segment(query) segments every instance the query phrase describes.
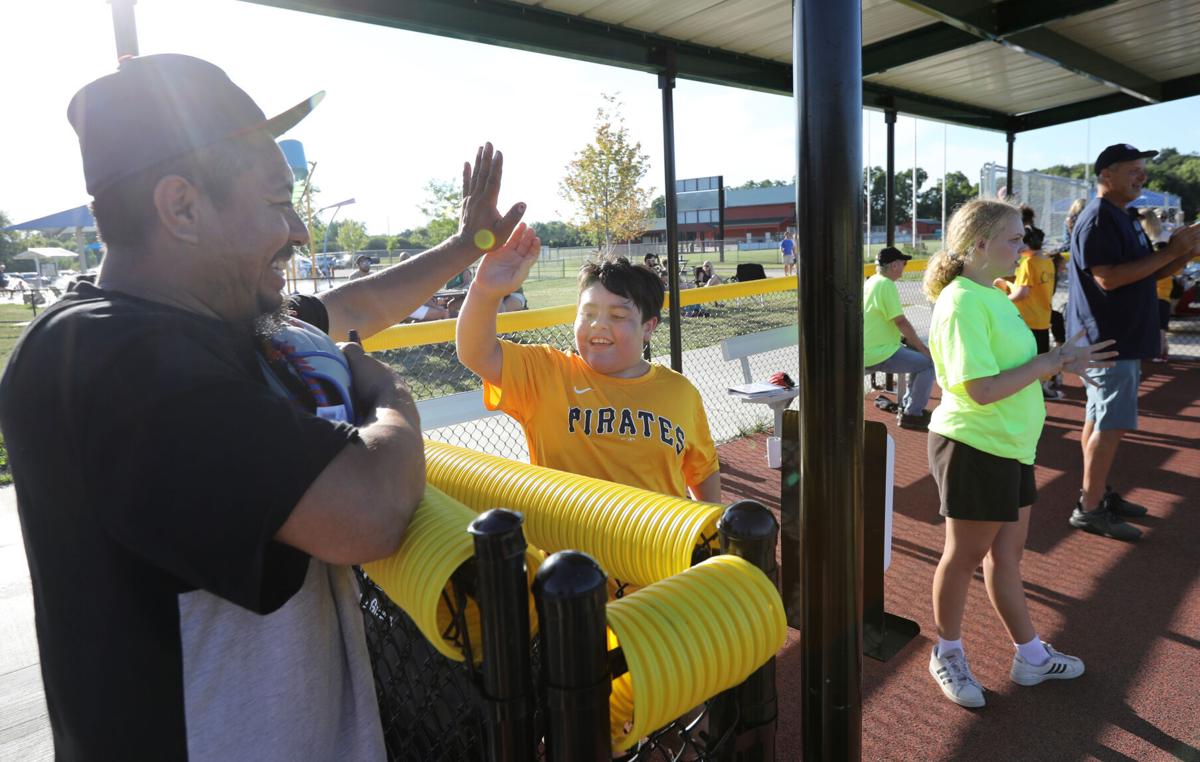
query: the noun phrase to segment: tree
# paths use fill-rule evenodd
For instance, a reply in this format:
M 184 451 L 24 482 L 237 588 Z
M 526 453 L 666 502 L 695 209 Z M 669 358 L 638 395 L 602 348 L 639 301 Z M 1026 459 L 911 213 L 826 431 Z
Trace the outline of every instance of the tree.
M 1182 154 L 1176 148 L 1169 147 L 1161 150 L 1158 155 L 1148 160 L 1146 164 L 1148 179 L 1146 187 L 1152 190 L 1180 195 L 1183 210 L 1187 219 L 1193 219 L 1200 204 L 1200 154 L 1192 153 Z M 1087 165 L 1081 163 L 1072 165 L 1056 165 L 1036 171 L 1052 175 L 1082 179 L 1090 175 L 1091 170 Z
M 602 94 L 603 103 L 597 110 L 594 140 L 578 152 L 567 168 L 567 174 L 560 184 L 560 193 L 576 210 L 575 225 L 586 233 L 590 240 L 609 251 L 616 242 L 626 241 L 638 235 L 646 228 L 652 190 L 640 186 L 649 169 L 649 157 L 642 152 L 641 144 L 630 136 L 620 112 L 621 104 L 615 95 Z
M 752 180 L 745 182 L 741 185 L 736 187 L 736 189 L 754 189 L 759 188 L 782 187 L 790 183 L 784 180 L 768 180 L 754 181 Z
M 651 205 L 650 214 L 652 218 L 661 219 L 665 219 L 666 215 L 666 210 L 665 195 L 658 195 L 652 200 Z
M 17 231 L 7 231 L 5 232 L 0 232 L 0 262 L 7 267 L 12 267 L 12 257 L 20 253 L 24 250 Z M 0 228 L 4 228 L 11 224 L 11 220 L 6 213 L 0 210 Z
M 864 169 L 864 187 L 870 188 L 868 198 L 871 205 L 872 224 L 885 224 L 886 173 L 877 166 Z M 909 222 L 911 218 L 912 194 L 912 168 L 895 174 L 893 202 L 895 223 L 900 224 Z M 920 188 L 928 179 L 928 174 L 925 170 L 917 167 L 918 191 L 918 214 L 920 217 Z
M 341 249 L 352 254 L 362 249 L 368 238 L 364 224 L 356 220 L 348 219 L 340 221 L 338 226 L 337 237 L 338 244 Z
M 917 168 L 918 189 L 917 200 L 918 218 L 941 219 L 941 183 L 931 179 L 925 169 Z M 864 168 L 864 187 L 868 189 L 868 193 L 873 225 L 884 225 L 886 184 L 886 175 L 881 167 Z M 962 172 L 949 172 L 946 177 L 947 193 L 947 212 L 949 213 L 967 201 L 978 196 L 978 185 L 972 185 Z M 894 202 L 896 224 L 907 223 L 911 217 L 912 195 L 912 168 L 896 174 Z M 919 188 L 929 185 L 923 192 Z
M 946 206 L 947 216 L 951 215 L 960 206 L 978 196 L 978 186 L 971 184 L 965 174 L 958 172 L 949 172 L 946 177 L 947 201 Z M 918 194 L 918 217 L 929 219 L 940 219 L 942 211 L 942 194 L 941 183 L 937 182 Z
M 426 199 L 418 208 L 427 218 L 427 224 L 411 232 L 413 241 L 421 247 L 430 248 L 441 243 L 458 231 L 462 202 L 461 186 L 452 181 L 432 179 L 425 184 Z
M 560 221 L 553 221 L 549 222 L 536 222 L 531 224 L 531 228 L 545 246 L 558 247 L 580 246 L 586 244 L 587 240 L 583 232 L 574 226 Z

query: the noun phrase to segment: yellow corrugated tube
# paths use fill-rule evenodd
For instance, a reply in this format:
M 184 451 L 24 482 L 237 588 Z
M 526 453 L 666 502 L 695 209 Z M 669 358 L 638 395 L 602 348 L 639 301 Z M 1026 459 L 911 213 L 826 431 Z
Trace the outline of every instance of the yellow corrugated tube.
M 432 486 L 427 486 L 424 496 L 413 515 L 397 551 L 390 557 L 363 565 L 364 571 L 388 596 L 394 603 L 407 613 L 434 647 L 445 656 L 456 661 L 465 661 L 465 656 L 450 632 L 452 617 L 451 602 L 458 603 L 450 580 L 454 572 L 474 555 L 474 544 L 467 528 L 478 514 Z M 480 614 L 476 601 L 467 597 L 465 619 L 475 662 L 482 659 Z M 527 573 L 531 581 L 544 556 L 531 545 L 526 552 Z M 529 601 L 531 625 L 537 620 L 531 595 Z
M 607 604 L 610 650 L 620 645 L 629 671 L 613 680 L 610 713 L 614 751 L 625 751 L 640 739 L 717 694 L 739 684 L 776 654 L 786 640 L 786 620 L 782 601 L 774 583 L 754 565 L 736 556 L 718 556 Z
M 708 538 L 714 538 L 723 506 L 680 498 L 484 454 L 427 439 L 425 446 L 427 481 L 478 512 L 501 507 L 524 513 L 527 541 L 548 553 L 571 549 L 587 552 L 612 576 L 637 585 L 648 585 L 690 568 L 694 548 Z

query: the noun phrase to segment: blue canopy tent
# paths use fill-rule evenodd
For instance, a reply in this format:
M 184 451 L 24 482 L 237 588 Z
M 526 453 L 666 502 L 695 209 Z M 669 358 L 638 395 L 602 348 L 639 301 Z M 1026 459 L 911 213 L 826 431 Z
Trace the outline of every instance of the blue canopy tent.
M 87 205 L 74 208 L 24 222 L 7 226 L 3 230 L 7 231 L 18 230 L 59 231 L 66 229 L 79 228 L 81 232 L 91 232 L 96 230 L 95 221 Z
M 83 237 L 83 232 L 93 232 L 97 230 L 95 220 L 86 204 L 78 207 L 24 222 L 4 227 L 4 231 L 28 230 L 35 231 L 60 232 L 67 229 L 74 229 L 76 249 L 79 256 L 79 269 L 81 273 L 87 270 L 87 265 Z

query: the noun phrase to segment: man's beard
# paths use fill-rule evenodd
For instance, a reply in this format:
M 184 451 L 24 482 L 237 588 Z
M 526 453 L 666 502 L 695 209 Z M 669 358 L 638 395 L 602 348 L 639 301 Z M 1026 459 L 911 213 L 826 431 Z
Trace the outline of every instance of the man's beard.
M 257 338 L 265 340 L 271 338 L 283 328 L 291 314 L 291 305 L 290 300 L 280 294 L 277 303 L 272 303 L 266 298 L 260 295 L 258 302 L 259 314 L 254 320 L 254 332 Z M 293 256 L 294 248 L 289 245 L 279 251 L 276 258 Z
M 254 332 L 256 337 L 263 340 L 269 339 L 279 332 L 286 324 L 291 315 L 291 303 L 284 298 L 277 306 L 262 313 L 254 320 Z

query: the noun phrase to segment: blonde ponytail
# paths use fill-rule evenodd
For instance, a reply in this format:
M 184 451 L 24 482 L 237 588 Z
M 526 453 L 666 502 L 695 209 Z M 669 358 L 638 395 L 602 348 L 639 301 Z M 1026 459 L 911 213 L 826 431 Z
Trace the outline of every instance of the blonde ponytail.
M 936 253 L 930 260 L 925 271 L 922 286 L 924 293 L 930 302 L 935 302 L 938 296 L 945 287 L 962 273 L 965 265 L 965 258 L 958 254 L 944 250 Z
M 954 213 L 949 223 L 945 239 L 947 248 L 934 256 L 928 264 L 923 281 L 923 289 L 928 299 L 933 302 L 947 285 L 963 273 L 968 255 L 973 251 L 978 241 L 991 239 L 1010 216 L 1020 216 L 1019 208 L 1004 202 L 985 199 L 975 199 L 959 207 Z

